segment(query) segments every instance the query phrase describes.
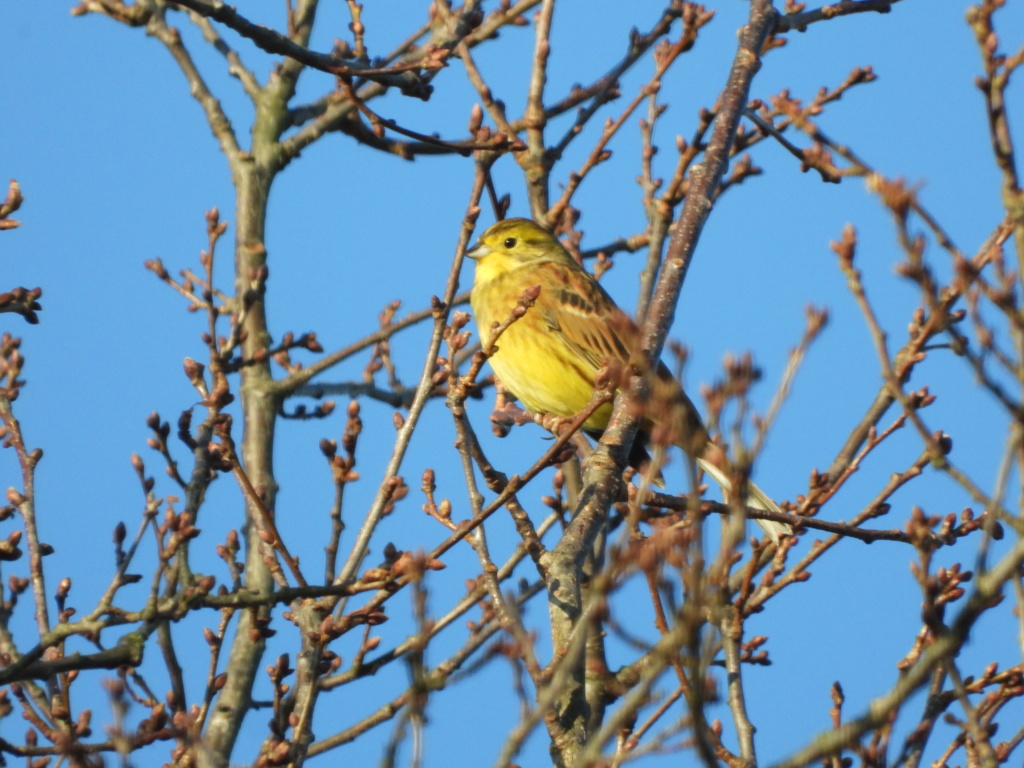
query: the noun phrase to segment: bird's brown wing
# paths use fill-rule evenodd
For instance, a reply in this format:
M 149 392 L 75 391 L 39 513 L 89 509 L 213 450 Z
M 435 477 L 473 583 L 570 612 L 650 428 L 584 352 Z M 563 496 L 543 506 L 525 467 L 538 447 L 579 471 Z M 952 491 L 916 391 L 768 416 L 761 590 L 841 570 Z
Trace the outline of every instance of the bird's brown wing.
M 552 286 L 545 298 L 543 288 L 538 302 L 550 330 L 560 336 L 568 347 L 596 373 L 609 358 L 639 368 L 645 364 L 639 352 L 639 332 L 635 324 L 594 279 L 580 268 L 575 269 L 562 264 L 548 263 L 541 268 L 547 271 L 544 280 L 537 280 L 544 286 Z M 648 434 L 656 423 L 669 427 L 672 441 L 694 456 L 701 454 L 709 438 L 698 412 L 664 364 L 659 361 L 655 366 L 647 415 L 640 429 Z
M 561 338 L 569 349 L 596 373 L 608 359 L 629 362 L 639 334 L 634 323 L 592 277 L 581 269 L 550 261 L 538 267 L 538 282 L 543 286 L 537 304 L 550 330 Z

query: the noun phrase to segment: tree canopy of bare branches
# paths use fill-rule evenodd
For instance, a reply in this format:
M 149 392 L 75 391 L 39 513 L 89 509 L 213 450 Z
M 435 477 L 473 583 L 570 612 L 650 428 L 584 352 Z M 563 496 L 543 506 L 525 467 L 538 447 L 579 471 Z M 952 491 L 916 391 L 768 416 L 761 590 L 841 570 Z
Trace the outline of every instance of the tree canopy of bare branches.
M 42 765 L 300 766 L 307 763 L 598 766 L 687 764 L 734 767 L 1019 765 L 1024 737 L 1024 284 L 1024 204 L 1015 131 L 1024 35 L 1009 0 L 981 0 L 958 10 L 915 0 L 849 0 L 818 6 L 797 2 L 599 4 L 567 0 L 383 4 L 306 0 L 230 5 L 219 0 L 81 0 L 59 24 L 42 9 L 0 9 L 0 50 L 11 86 L 0 167 L 16 176 L 0 206 L 0 243 L 14 255 L 0 292 L 0 429 L 6 503 L 0 510 L 0 759 Z M 630 466 L 646 415 L 671 407 L 637 366 L 600 375 L 589 408 L 569 419 L 525 411 L 488 368 L 505 330 L 534 308 L 529 289 L 485 346 L 466 304 L 473 271 L 464 254 L 487 224 L 515 214 L 541 223 L 635 315 L 648 365 L 662 359 L 685 383 L 731 466 L 734 489 L 755 475 L 783 511 L 760 510 L 709 490 L 696 464 L 653 429 L 650 472 Z M 612 419 L 600 439 L 585 438 L 580 425 L 611 400 Z M 757 517 L 792 526 L 780 542 L 751 536 Z M 62 61 L 60 93 L 44 87 L 43 57 Z M 92 51 L 78 63 L 57 53 L 65 36 Z M 949 54 L 920 39 L 925 19 Z

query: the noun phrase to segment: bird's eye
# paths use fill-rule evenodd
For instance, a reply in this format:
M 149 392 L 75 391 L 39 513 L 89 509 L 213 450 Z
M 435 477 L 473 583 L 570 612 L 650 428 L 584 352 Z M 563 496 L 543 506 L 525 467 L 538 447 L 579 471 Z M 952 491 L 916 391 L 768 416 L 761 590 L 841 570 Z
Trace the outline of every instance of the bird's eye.
M 516 246 L 517 242 L 516 238 L 510 237 L 504 241 L 504 246 L 508 249 L 514 248 Z

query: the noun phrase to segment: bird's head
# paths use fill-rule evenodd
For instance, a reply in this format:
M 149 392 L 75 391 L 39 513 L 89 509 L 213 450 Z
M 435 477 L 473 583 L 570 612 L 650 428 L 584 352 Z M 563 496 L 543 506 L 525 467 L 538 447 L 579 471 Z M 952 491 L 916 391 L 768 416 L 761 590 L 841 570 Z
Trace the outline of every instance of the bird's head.
M 474 246 L 466 252 L 466 256 L 477 261 L 479 270 L 502 272 L 525 265 L 548 261 L 574 263 L 570 255 L 553 235 L 531 220 L 520 218 L 513 218 L 496 223 L 485 231 Z

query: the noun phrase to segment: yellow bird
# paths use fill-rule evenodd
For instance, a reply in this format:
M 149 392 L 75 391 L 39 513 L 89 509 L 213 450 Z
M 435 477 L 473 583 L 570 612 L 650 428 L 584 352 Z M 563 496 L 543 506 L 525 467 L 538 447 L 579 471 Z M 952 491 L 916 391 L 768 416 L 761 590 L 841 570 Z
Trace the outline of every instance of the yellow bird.
M 465 255 L 476 262 L 471 303 L 484 345 L 490 342 L 494 324 L 506 320 L 526 289 L 541 286 L 536 303 L 502 333 L 490 363 L 500 382 L 532 412 L 572 418 L 586 407 L 593 395 L 596 375 L 609 360 L 635 364 L 639 334 L 635 324 L 590 274 L 580 267 L 556 238 L 533 221 L 514 217 L 491 226 Z M 697 461 L 698 465 L 721 485 L 724 492 L 730 492 L 730 467 L 722 449 L 712 442 L 694 406 L 663 364 L 659 364 L 653 387 L 663 390 L 657 402 L 671 404 L 667 413 L 647 412 L 640 431 L 666 426 L 673 430 L 674 441 Z M 598 408 L 584 424 L 584 431 L 598 437 L 608 424 L 612 410 L 611 402 Z M 780 511 L 772 499 L 751 482 L 745 490 L 746 504 L 759 510 Z M 792 530 L 784 523 L 756 520 L 775 542 Z

